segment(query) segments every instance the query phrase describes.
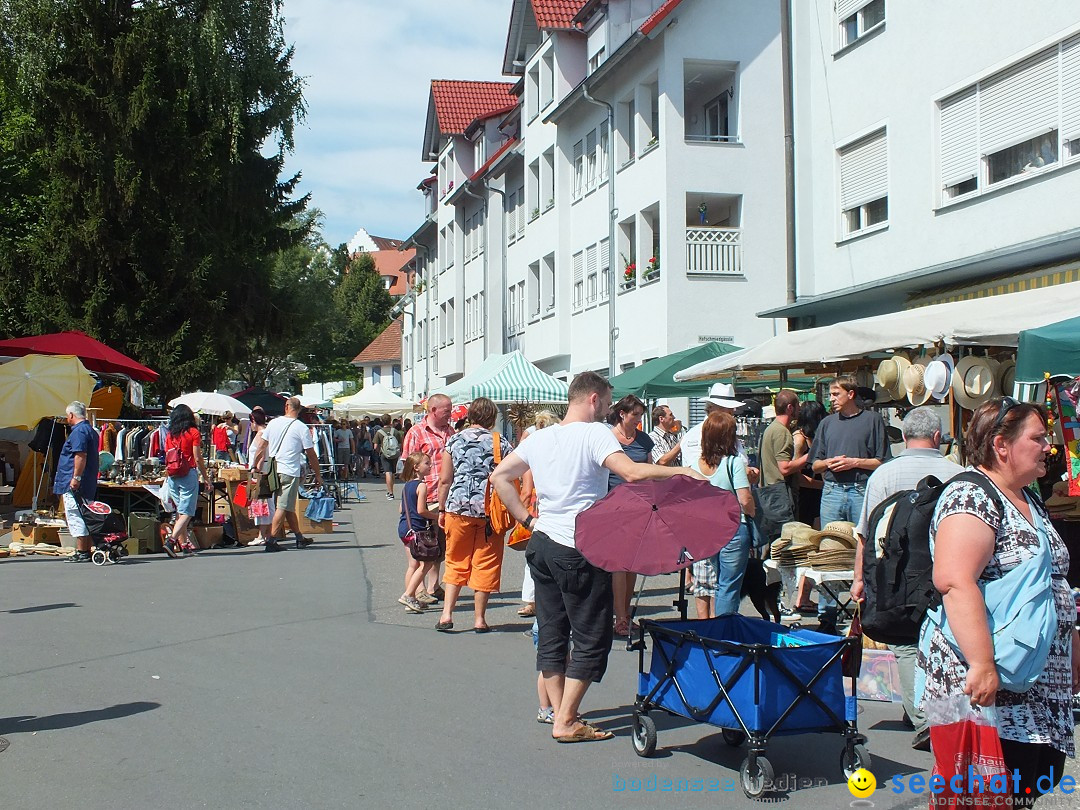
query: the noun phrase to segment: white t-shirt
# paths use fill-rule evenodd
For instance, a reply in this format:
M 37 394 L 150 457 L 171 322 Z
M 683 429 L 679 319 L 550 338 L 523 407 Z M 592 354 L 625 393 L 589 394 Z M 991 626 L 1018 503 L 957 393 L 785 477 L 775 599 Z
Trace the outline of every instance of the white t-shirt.
M 308 427 L 297 420 L 285 416 L 270 421 L 261 436 L 268 444 L 267 452 L 269 457 L 277 458 L 277 473 L 295 477 L 300 477 L 305 457 L 305 451 L 315 447 Z
M 702 436 L 702 422 L 687 431 L 681 441 L 682 466 L 696 468 L 701 456 Z M 743 462 L 745 466 L 749 468 L 749 458 L 741 439 L 736 439 L 736 453 Z
M 532 471 L 538 500 L 538 518 L 533 529 L 543 532 L 558 544 L 575 547 L 576 516 L 608 493 L 608 470 L 602 465 L 610 455 L 623 450 L 609 427 L 603 423 L 573 422 L 565 425 L 558 424 L 535 432 L 527 442 L 523 441 L 515 451 L 529 466 Z

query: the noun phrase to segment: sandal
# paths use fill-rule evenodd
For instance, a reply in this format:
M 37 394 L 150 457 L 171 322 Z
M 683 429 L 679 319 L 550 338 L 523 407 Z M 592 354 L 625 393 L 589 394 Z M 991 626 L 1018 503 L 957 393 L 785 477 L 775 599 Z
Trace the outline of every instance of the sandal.
M 572 743 L 607 740 L 614 737 L 613 733 L 588 724 L 584 724 L 572 734 L 552 737 L 559 743 Z
M 535 603 L 528 603 L 517 611 L 517 616 L 524 618 L 536 617 Z
M 440 621 L 435 625 L 435 629 L 440 632 L 448 632 L 454 628 L 453 621 Z
M 629 619 L 620 619 L 615 622 L 614 629 L 614 633 L 616 636 L 627 637 L 630 633 L 630 624 Z

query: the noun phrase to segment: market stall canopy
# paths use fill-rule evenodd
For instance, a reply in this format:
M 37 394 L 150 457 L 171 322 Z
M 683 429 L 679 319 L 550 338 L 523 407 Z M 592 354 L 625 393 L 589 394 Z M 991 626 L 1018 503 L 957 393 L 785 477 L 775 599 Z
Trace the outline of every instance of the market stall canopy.
M 71 356 L 58 356 L 31 354 L 0 365 L 0 427 L 30 427 L 46 416 L 63 416 L 68 404 L 74 401 L 89 402 L 93 391 L 94 379 L 78 358 Z
M 473 386 L 488 379 L 505 365 L 506 354 L 490 354 L 473 371 L 458 380 L 443 386 L 432 393 L 439 393 L 448 396 L 454 404 L 471 402 L 474 397 Z
M 87 335 L 79 331 L 67 331 L 58 333 L 0 341 L 0 357 L 20 357 L 31 354 L 50 355 L 70 355 L 78 357 L 88 371 L 106 374 L 120 374 L 140 382 L 152 382 L 158 379 L 158 373 Z
M 302 407 L 309 408 L 329 408 L 333 405 L 331 399 L 307 396 L 301 394 L 297 396 Z
M 286 398 L 272 391 L 261 388 L 252 387 L 236 393 L 231 396 L 242 402 L 249 408 L 261 407 L 269 417 L 284 416 Z
M 525 358 L 519 350 L 503 355 L 504 364 L 487 379 L 476 383 L 472 386 L 472 398 L 485 397 L 497 403 L 525 402 L 534 403 L 567 403 L 569 384 L 545 373 Z
M 1015 378 L 1017 382 L 1037 384 L 1043 382 L 1045 372 L 1055 376 L 1080 376 L 1080 316 L 1069 319 L 1040 327 L 1021 331 L 1019 337 Z
M 172 400 L 168 403 L 169 407 L 173 408 L 181 404 L 187 405 L 194 412 L 213 415 L 222 415 L 226 413 L 231 413 L 236 416 L 249 416 L 252 410 L 241 401 L 233 397 L 218 393 L 197 391 L 183 395 Z
M 781 334 L 757 346 L 700 363 L 677 373 L 676 380 L 704 380 L 724 376 L 734 370 L 791 368 L 863 358 L 886 350 L 932 345 L 941 340 L 948 347 L 969 346 L 1017 347 L 1020 332 L 1053 323 L 1075 315 L 1080 309 L 1080 281 L 1056 286 L 976 299 L 944 303 L 883 315 Z
M 632 394 L 644 400 L 669 397 L 701 397 L 706 396 L 710 383 L 702 381 L 675 382 L 674 377 L 675 373 L 707 360 L 741 350 L 739 346 L 711 341 L 654 359 L 609 379 L 613 389 L 612 399 L 616 401 L 627 395 Z
M 347 397 L 341 397 L 333 400 L 333 408 L 335 412 L 345 413 L 351 416 L 359 416 L 368 415 L 379 416 L 386 414 L 396 417 L 415 412 L 415 405 L 395 394 L 379 381 L 366 386 L 357 393 Z

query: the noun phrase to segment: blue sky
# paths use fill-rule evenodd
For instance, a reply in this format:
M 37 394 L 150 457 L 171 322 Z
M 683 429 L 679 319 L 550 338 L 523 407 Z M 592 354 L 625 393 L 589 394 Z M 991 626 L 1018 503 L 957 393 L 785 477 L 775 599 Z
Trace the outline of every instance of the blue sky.
M 295 45 L 294 71 L 306 79 L 307 117 L 296 131 L 296 148 L 286 164 L 287 172 L 302 171 L 301 193 L 312 193 L 312 205 L 325 213 L 324 237 L 331 246 L 348 241 L 360 226 L 379 236 L 405 238 L 421 223 L 422 207 L 417 185 L 431 167 L 420 160 L 430 83 L 433 78 L 499 80 L 512 0 L 285 0 L 286 40 Z

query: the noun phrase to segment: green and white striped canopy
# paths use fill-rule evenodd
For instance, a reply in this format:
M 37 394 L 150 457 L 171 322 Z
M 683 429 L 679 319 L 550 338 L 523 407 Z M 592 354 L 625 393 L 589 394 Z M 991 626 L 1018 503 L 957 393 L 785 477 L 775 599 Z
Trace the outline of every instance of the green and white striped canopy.
M 472 384 L 472 397 L 486 397 L 498 403 L 519 402 L 548 403 L 565 403 L 568 399 L 568 383 L 557 379 L 547 374 L 528 361 L 520 351 L 514 351 L 503 356 L 506 361 L 486 379 Z

